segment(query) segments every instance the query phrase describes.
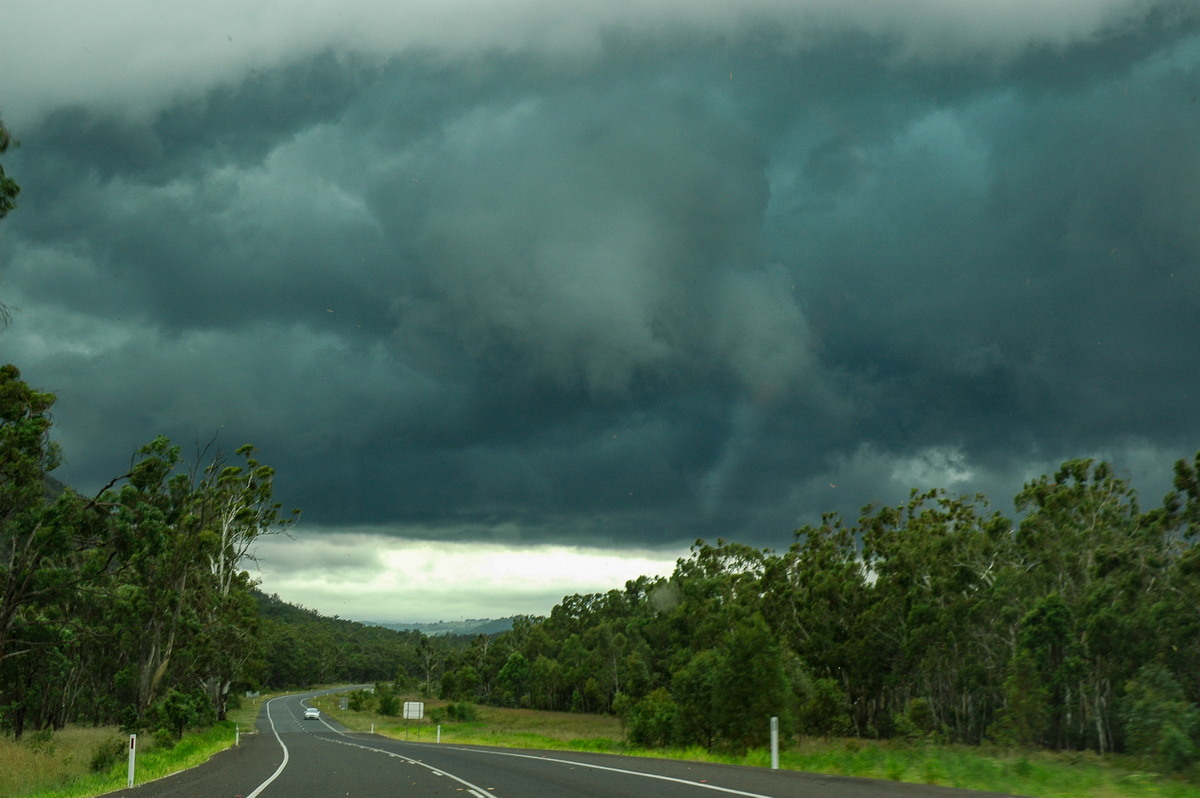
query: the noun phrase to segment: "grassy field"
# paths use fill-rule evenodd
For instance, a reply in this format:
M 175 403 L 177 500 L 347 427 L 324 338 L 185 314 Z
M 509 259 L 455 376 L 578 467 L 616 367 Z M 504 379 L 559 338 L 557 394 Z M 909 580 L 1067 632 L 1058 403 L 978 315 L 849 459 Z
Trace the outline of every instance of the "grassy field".
M 1032 753 L 983 748 L 807 738 L 780 751 L 780 764 L 786 769 L 951 786 L 1042 798 L 1200 798 L 1200 784 L 1168 779 L 1140 769 L 1125 757 L 1103 757 L 1086 753 L 1064 754 Z M 371 731 L 402 739 L 434 741 L 440 729 L 440 742 L 609 753 L 769 767 L 769 751 L 756 749 L 741 757 L 716 755 L 700 749 L 649 751 L 626 746 L 619 722 L 611 717 L 476 706 L 477 720 L 460 723 L 443 718 L 445 702 L 425 700 L 427 716 L 440 716 L 440 724 L 428 717 L 420 723 L 363 712 L 338 710 L 338 697 L 330 695 L 311 702 L 352 730 Z M 88 766 L 99 745 L 125 744 L 128 738 L 113 729 L 69 729 L 45 739 L 27 739 L 19 743 L 0 737 L 0 796 L 7 798 L 87 798 L 125 787 L 125 758 L 101 774 L 91 774 Z M 191 735 L 169 750 L 155 750 L 139 736 L 138 784 L 195 765 L 232 744 L 235 724 L 244 732 L 251 731 L 265 696 L 230 713 L 229 720 L 205 732 Z

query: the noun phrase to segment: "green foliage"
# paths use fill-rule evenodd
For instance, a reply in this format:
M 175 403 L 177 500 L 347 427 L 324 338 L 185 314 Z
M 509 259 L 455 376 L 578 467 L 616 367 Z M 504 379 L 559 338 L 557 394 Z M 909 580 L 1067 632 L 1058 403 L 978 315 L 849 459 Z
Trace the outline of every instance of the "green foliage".
M 718 664 L 715 689 L 716 729 L 723 744 L 736 752 L 764 746 L 769 742 L 769 717 L 778 716 L 785 734 L 791 723 L 791 688 L 785 676 L 780 646 L 760 615 L 754 615 L 733 624 L 724 642 L 725 653 Z
M 668 713 L 663 690 L 673 704 L 671 743 L 727 751 L 762 745 L 771 715 L 780 716 L 784 730 L 819 736 L 905 737 L 918 740 L 1118 751 L 1125 741 L 1115 713 L 1121 687 L 1142 663 L 1159 655 L 1180 673 L 1200 673 L 1200 557 L 1192 541 L 1200 511 L 1200 459 L 1177 466 L 1176 490 L 1160 508 L 1142 513 L 1132 492 L 1105 463 L 1077 459 L 1026 485 L 1015 502 L 1023 515 L 1018 524 L 989 509 L 983 496 L 953 498 L 938 490 L 912 493 L 907 504 L 867 509 L 853 526 L 832 515 L 796 532 L 796 543 L 780 554 L 734 543 L 697 541 L 691 557 L 680 561 L 670 578 L 632 580 L 621 590 L 565 598 L 546 618 L 523 622 L 491 643 L 446 657 L 441 686 L 443 698 L 504 705 L 618 713 L 630 738 L 666 740 L 660 721 Z M 1190 702 L 1200 696 L 1200 677 L 1182 684 Z
M 654 747 L 659 747 L 669 745 L 674 738 L 679 716 L 679 709 L 669 692 L 664 688 L 658 688 L 645 696 L 630 709 L 626 721 L 628 738 L 633 744 Z
M 519 651 L 514 651 L 507 659 L 497 676 L 502 704 L 510 706 L 525 705 L 525 699 L 530 681 L 530 667 L 528 659 Z
M 671 686 L 672 695 L 677 697 L 677 741 L 685 745 L 699 745 L 711 750 L 717 738 L 719 721 L 718 693 L 720 674 L 727 671 L 722 655 L 714 649 L 706 649 L 694 654 L 688 662 L 674 674 Z
M 1033 655 L 1025 650 L 1015 655 L 1009 665 L 1009 672 L 1004 684 L 1005 705 L 997 714 L 997 719 L 989 731 L 993 740 L 1009 746 L 1031 747 L 1040 744 L 1045 737 L 1048 721 L 1051 694 L 1039 676 Z
M 370 707 L 372 700 L 371 694 L 368 690 L 362 689 L 349 692 L 347 704 L 349 710 L 356 711 L 365 711 Z
M 401 704 L 400 698 L 390 686 L 385 684 L 379 684 L 376 688 L 375 695 L 377 703 L 378 712 L 382 715 L 391 717 L 395 717 L 400 714 Z
M 215 710 L 204 691 L 197 689 L 187 692 L 172 688 L 163 698 L 156 702 L 147 714 L 147 719 L 151 728 L 162 741 L 176 741 L 182 738 L 185 731 L 190 728 L 207 727 L 216 721 Z
M 98 743 L 93 750 L 89 763 L 89 770 L 94 773 L 100 773 L 106 771 L 127 757 L 128 743 L 124 738 L 113 738 Z
M 179 447 L 160 437 L 139 449 L 129 471 L 91 501 L 62 486 L 51 489 L 48 475 L 62 459 L 50 437 L 53 396 L 30 388 L 13 365 L 0 366 L 0 725 L 20 737 L 26 729 L 59 728 L 71 720 L 117 723 L 131 730 L 157 729 L 176 739 L 184 726 L 204 724 L 223 714 L 235 680 L 257 680 L 262 668 L 259 615 L 248 574 L 240 567 L 255 537 L 282 529 L 290 520 L 281 518 L 271 496 L 273 471 L 254 460 L 249 446 L 235 452 L 245 464 L 229 465 L 218 451 L 207 465 L 184 465 Z
M 1161 767 L 1170 772 L 1185 770 L 1200 758 L 1200 709 L 1186 698 L 1182 688 L 1172 673 L 1159 663 L 1150 663 L 1141 667 L 1125 686 L 1125 694 L 1121 702 L 1120 710 L 1128 751 L 1153 760 Z
M 928 699 L 922 697 L 912 699 L 907 703 L 903 713 L 898 713 L 894 719 L 894 725 L 898 734 L 911 741 L 932 740 L 938 738 L 939 726 Z
M 827 738 L 844 735 L 850 731 L 850 722 L 846 694 L 835 680 L 828 678 L 813 680 L 810 693 L 799 712 L 800 728 L 802 732 Z

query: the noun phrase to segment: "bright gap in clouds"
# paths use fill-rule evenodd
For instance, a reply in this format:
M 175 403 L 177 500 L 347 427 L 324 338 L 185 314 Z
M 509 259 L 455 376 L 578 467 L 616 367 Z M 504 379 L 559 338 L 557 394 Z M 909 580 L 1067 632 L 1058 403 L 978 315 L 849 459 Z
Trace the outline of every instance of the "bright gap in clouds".
M 378 533 L 306 533 L 302 529 L 289 538 L 277 535 L 260 539 L 256 554 L 259 567 L 249 569 L 263 591 L 325 615 L 370 622 L 427 622 L 506 617 L 514 615 L 547 615 L 566 595 L 595 593 L 624 588 L 625 582 L 643 576 L 670 576 L 678 559 L 689 556 L 687 550 L 609 550 L 581 547 L 450 542 L 389 537 Z

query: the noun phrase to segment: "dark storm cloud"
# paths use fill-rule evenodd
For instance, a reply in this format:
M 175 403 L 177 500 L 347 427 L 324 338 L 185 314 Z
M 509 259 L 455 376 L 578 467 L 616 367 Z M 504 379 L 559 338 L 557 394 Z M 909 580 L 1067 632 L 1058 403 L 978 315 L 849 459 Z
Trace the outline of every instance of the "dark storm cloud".
M 22 208 L 5 221 L 1 291 L 23 310 L 0 341 L 32 382 L 60 394 L 57 418 L 70 480 L 91 488 L 120 472 L 134 447 L 161 432 L 186 445 L 217 433 L 227 449 L 251 440 L 279 471 L 281 497 L 327 529 L 342 524 L 411 525 L 448 538 L 512 537 L 640 544 L 719 536 L 783 546 L 797 524 L 929 486 L 988 491 L 1003 510 L 1022 481 L 1073 455 L 1130 456 L 1129 469 L 1160 479 L 1172 460 L 1199 447 L 1195 310 L 1200 304 L 1200 160 L 1193 142 L 1200 117 L 1200 28 L 1174 3 L 1105 26 L 1066 3 L 1061 28 L 1038 37 L 1014 14 L 986 48 L 978 28 L 938 34 L 939 3 L 927 3 L 928 29 L 888 19 L 831 23 L 804 37 L 764 16 L 722 34 L 682 26 L 606 28 L 581 55 L 521 46 L 479 48 L 466 55 L 429 46 L 384 55 L 329 48 L 162 100 L 151 113 L 67 102 L 45 111 L 4 166 L 23 183 Z

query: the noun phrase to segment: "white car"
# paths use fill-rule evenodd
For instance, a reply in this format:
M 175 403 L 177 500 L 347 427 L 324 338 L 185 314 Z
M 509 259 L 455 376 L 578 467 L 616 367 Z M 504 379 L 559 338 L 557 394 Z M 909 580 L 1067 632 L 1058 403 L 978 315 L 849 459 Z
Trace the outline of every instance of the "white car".
M 304 718 L 305 720 L 312 719 L 320 719 L 320 710 L 315 707 L 305 707 Z

